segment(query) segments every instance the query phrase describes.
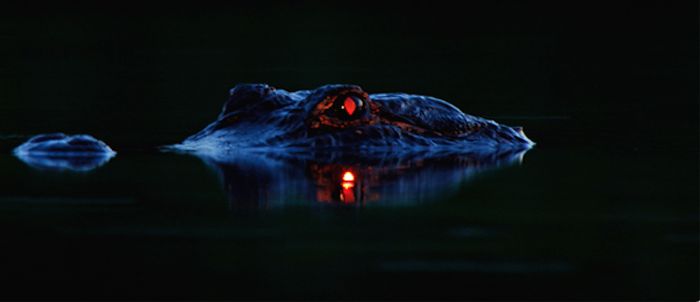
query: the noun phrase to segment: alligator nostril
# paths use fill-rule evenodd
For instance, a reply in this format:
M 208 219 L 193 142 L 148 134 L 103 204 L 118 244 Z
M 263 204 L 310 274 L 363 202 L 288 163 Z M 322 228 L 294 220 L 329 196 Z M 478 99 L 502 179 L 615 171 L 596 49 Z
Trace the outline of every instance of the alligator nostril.
M 523 127 L 512 127 L 512 129 L 522 135 L 524 135 Z

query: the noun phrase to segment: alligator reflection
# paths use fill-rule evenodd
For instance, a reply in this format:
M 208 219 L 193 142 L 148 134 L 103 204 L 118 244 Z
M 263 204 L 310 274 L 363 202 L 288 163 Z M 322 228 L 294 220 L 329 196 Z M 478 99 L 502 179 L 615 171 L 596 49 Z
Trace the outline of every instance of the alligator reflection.
M 216 156 L 197 155 L 219 174 L 232 209 L 250 209 L 283 207 L 293 205 L 380 206 L 408 206 L 431 201 L 450 193 L 466 180 L 483 171 L 520 163 L 526 150 L 509 151 L 482 153 L 475 152 L 466 154 L 454 155 L 416 154 L 408 155 L 376 154 L 366 155 L 331 153 L 307 155 L 303 157 L 289 155 L 281 156 L 270 153 L 234 153 Z

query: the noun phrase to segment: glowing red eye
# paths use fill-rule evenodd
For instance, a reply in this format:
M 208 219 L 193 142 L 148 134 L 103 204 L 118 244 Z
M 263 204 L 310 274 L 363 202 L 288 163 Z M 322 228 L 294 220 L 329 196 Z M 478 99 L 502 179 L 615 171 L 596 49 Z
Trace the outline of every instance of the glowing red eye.
M 356 104 L 354 100 L 350 97 L 346 97 L 344 101 L 344 108 L 347 113 L 351 116 L 354 112 L 356 109 Z

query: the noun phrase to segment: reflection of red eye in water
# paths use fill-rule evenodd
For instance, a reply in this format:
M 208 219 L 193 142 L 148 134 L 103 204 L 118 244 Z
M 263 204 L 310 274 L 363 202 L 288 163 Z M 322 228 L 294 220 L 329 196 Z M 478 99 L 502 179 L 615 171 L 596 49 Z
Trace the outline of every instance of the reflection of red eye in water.
M 355 203 L 355 193 L 353 190 L 355 177 L 351 171 L 345 171 L 342 177 L 342 183 L 341 185 L 343 189 L 340 195 L 341 201 L 345 203 Z
M 349 186 L 351 187 L 343 187 L 343 191 L 340 196 L 341 202 L 346 203 L 354 203 L 355 201 L 355 193 L 352 189 L 352 185 Z
M 343 175 L 342 179 L 345 181 L 351 182 L 355 180 L 355 178 L 352 172 L 348 171 L 346 171 Z
M 353 98 L 348 96 L 349 97 L 346 97 L 343 104 L 344 108 L 348 115 L 352 116 L 357 106 L 354 99 Z

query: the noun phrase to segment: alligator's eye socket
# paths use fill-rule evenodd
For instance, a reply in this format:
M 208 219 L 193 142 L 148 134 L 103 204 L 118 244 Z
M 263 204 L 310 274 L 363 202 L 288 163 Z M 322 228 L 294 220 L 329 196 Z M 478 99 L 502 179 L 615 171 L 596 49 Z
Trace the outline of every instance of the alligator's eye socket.
M 335 101 L 334 105 L 337 116 L 350 119 L 358 117 L 362 115 L 362 112 L 365 106 L 365 103 L 360 97 L 351 95 L 345 96 L 339 96 Z

